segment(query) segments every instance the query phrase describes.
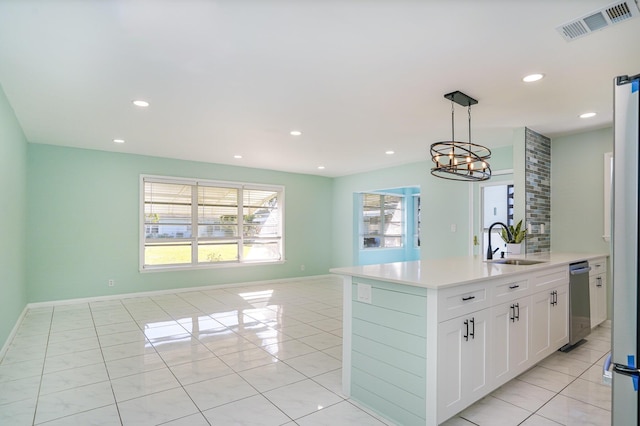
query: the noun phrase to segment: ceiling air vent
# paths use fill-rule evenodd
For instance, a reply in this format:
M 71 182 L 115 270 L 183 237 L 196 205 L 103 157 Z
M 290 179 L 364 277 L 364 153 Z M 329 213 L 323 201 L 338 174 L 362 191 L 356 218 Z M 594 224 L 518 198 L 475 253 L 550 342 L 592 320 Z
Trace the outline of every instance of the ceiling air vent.
M 620 2 L 616 2 L 601 9 L 595 11 L 557 27 L 556 30 L 562 35 L 565 40 L 570 41 L 587 35 L 593 32 L 627 20 L 635 17 L 640 16 L 640 12 L 634 0 L 628 0 Z

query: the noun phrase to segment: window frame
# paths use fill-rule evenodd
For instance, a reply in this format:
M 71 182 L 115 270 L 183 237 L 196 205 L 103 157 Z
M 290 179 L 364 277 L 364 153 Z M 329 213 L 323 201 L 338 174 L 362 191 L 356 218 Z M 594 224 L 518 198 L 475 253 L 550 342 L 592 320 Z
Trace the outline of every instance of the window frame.
M 285 187 L 281 185 L 276 185 L 229 181 L 203 179 L 141 174 L 139 180 L 139 272 L 152 272 L 176 270 L 193 270 L 280 264 L 285 263 Z M 146 234 L 145 207 L 145 182 L 186 185 L 191 188 L 191 237 L 181 239 L 173 238 L 164 242 L 171 243 L 176 243 L 188 241 L 191 243 L 191 262 L 182 264 L 145 265 L 145 250 L 147 242 Z M 199 237 L 199 222 L 198 209 L 199 205 L 198 192 L 198 185 L 210 187 L 238 189 L 237 205 L 238 213 L 238 223 L 234 225 L 238 230 L 238 260 L 211 262 L 197 262 L 198 240 L 211 241 L 210 237 Z M 242 252 L 243 245 L 254 237 L 244 236 L 243 190 L 263 190 L 277 192 L 279 220 L 278 229 L 278 235 L 269 239 L 278 241 L 280 252 L 280 258 L 275 260 L 251 260 L 243 259 Z
M 359 249 L 368 251 L 371 250 L 404 250 L 407 245 L 407 208 L 406 195 L 402 194 L 385 192 L 378 192 L 374 191 L 370 192 L 360 192 L 359 203 Z M 402 206 L 402 219 L 401 226 L 402 232 L 399 234 L 386 234 L 383 229 L 386 222 L 384 218 L 385 205 L 384 198 L 388 196 L 396 197 L 400 198 Z M 364 201 L 366 195 L 373 195 L 380 196 L 380 228 L 382 232 L 378 235 L 370 234 L 366 233 L 364 221 Z M 395 238 L 400 237 L 401 244 L 400 247 L 384 247 L 386 237 Z M 364 240 L 368 236 L 379 237 L 380 241 L 378 246 L 369 247 L 365 245 Z

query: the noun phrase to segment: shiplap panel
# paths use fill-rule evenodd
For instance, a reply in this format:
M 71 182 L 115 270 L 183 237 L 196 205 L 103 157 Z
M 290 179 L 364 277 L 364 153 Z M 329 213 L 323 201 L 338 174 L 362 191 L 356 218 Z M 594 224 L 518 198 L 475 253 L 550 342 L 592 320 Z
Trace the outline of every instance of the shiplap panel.
M 409 294 L 413 295 L 426 297 L 427 292 L 426 288 L 393 283 L 370 279 L 358 277 L 353 277 L 352 282 L 355 283 L 362 283 L 371 285 L 376 288 L 382 289 Z
M 384 289 L 372 286 L 372 304 L 387 309 L 403 312 L 414 315 L 422 316 L 426 316 L 426 301 L 424 296 L 422 296 Z M 353 284 L 352 296 L 354 301 L 357 301 L 357 297 L 358 293 L 357 288 L 357 284 Z
M 400 425 L 413 426 L 425 426 L 425 419 L 410 412 L 385 399 L 358 385 L 354 385 L 352 389 L 352 396 L 355 400 L 360 402 L 374 411 L 379 413 L 392 420 Z
M 353 302 L 352 312 L 353 317 L 375 324 L 379 324 L 387 327 L 422 337 L 426 337 L 426 319 L 420 316 L 408 314 L 401 312 L 387 309 L 371 304 L 359 302 Z
M 390 346 L 415 355 L 419 357 L 426 358 L 426 347 L 424 337 L 418 336 L 394 329 L 383 326 L 378 324 L 365 321 L 358 318 L 354 318 L 352 324 L 352 330 L 353 334 L 383 344 Z
M 426 335 L 427 295 L 426 289 L 360 278 L 354 278 L 352 282 L 351 383 L 351 395 L 357 400 L 370 407 L 379 409 L 399 424 L 408 425 L 424 425 L 426 413 L 426 356 L 427 348 Z M 371 285 L 371 304 L 357 301 L 357 282 Z
M 381 379 L 356 368 L 354 368 L 352 372 L 354 380 L 361 388 L 366 389 L 380 398 L 390 402 L 394 404 L 398 407 L 412 414 L 416 417 L 422 417 L 424 420 L 425 410 L 425 401 L 423 397 L 419 397 L 410 393 L 403 389 L 383 381 Z
M 405 390 L 421 398 L 425 398 L 426 395 L 425 378 L 424 374 L 419 376 L 412 372 L 409 372 L 391 365 L 387 364 L 365 354 L 357 352 L 353 352 L 352 359 L 352 364 L 362 371 L 375 372 L 377 377 L 383 381 Z
M 353 346 L 352 353 L 356 352 L 360 352 L 385 363 L 415 374 L 419 376 L 424 376 L 426 369 L 426 363 L 425 359 L 389 346 L 353 335 Z

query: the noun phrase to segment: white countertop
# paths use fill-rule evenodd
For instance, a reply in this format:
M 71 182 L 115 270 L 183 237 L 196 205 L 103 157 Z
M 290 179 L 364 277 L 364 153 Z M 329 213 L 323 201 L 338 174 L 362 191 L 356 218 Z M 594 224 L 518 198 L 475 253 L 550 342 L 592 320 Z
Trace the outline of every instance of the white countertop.
M 609 256 L 608 254 L 598 253 L 544 253 L 532 255 L 513 257 L 520 259 L 542 260 L 545 262 L 532 265 L 509 265 L 486 262 L 482 256 L 476 256 L 458 257 L 406 262 L 399 262 L 339 268 L 334 268 L 329 271 L 335 274 L 367 278 L 426 288 L 437 289 L 523 273 L 527 273 L 552 267 L 565 265 L 582 260 L 590 260 Z

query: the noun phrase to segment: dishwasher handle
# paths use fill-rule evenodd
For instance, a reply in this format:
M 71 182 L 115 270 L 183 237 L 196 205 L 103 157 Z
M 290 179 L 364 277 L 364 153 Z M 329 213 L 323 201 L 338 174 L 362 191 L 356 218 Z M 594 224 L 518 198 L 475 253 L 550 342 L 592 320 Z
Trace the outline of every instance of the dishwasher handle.
M 592 270 L 590 266 L 588 266 L 586 267 L 575 269 L 570 270 L 570 274 L 573 275 L 577 275 L 587 273 Z

